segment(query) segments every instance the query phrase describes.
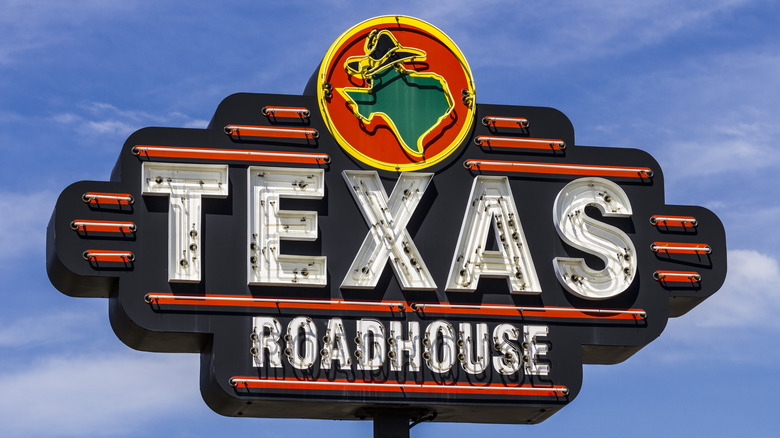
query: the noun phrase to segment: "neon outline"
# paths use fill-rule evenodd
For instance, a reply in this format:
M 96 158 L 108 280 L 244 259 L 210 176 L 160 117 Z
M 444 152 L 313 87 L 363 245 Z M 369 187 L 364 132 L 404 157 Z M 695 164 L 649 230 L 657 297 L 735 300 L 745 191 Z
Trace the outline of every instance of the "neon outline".
M 379 116 L 386 122 L 393 132 L 398 142 L 407 152 L 416 157 L 424 157 L 424 138 L 442 123 L 441 122 L 451 114 L 455 107 L 455 102 L 449 89 L 449 85 L 444 77 L 436 73 L 420 73 L 414 70 L 408 70 L 401 64 L 409 62 L 422 61 L 427 60 L 427 53 L 423 50 L 401 46 L 391 32 L 385 29 L 378 31 L 374 28 L 366 39 L 364 46 L 365 56 L 354 56 L 346 59 L 344 66 L 347 73 L 366 80 L 368 87 L 344 87 L 337 90 L 347 102 L 355 116 L 367 124 L 371 124 L 375 116 Z M 406 144 L 392 118 L 384 112 L 374 112 L 367 118 L 360 114 L 357 103 L 348 93 L 355 93 L 370 94 L 374 88 L 373 79 L 374 75 L 381 73 L 393 67 L 402 75 L 423 78 L 432 78 L 440 83 L 449 107 L 444 114 L 440 116 L 432 126 L 416 139 L 419 152 L 414 150 Z M 381 34 L 388 34 L 396 44 L 395 48 L 390 51 L 380 60 L 376 62 L 378 66 L 365 71 L 357 71 L 349 67 L 350 63 L 360 59 L 367 59 L 371 62 L 369 43 L 374 38 L 378 39 Z M 412 56 L 397 60 L 385 65 L 383 63 L 388 57 L 401 49 L 418 54 L 420 56 Z
M 364 21 L 346 31 L 332 44 L 320 65 L 317 81 L 318 104 L 324 121 L 330 132 L 344 150 L 359 161 L 378 169 L 403 172 L 424 169 L 440 162 L 449 156 L 461 145 L 471 129 L 475 114 L 475 105 L 474 100 L 475 92 L 473 78 L 470 67 L 457 45 L 445 34 L 437 28 L 427 22 L 408 16 L 400 15 L 396 16 L 380 16 Z M 353 147 L 339 132 L 329 114 L 327 105 L 326 96 L 323 90 L 327 80 L 326 76 L 336 52 L 341 48 L 343 43 L 358 33 L 365 31 L 369 27 L 384 26 L 388 24 L 398 25 L 408 25 L 425 32 L 440 42 L 453 54 L 460 64 L 468 85 L 468 90 L 469 101 L 464 119 L 464 123 L 457 137 L 445 148 L 431 159 L 419 162 L 401 163 L 387 163 L 370 157 Z

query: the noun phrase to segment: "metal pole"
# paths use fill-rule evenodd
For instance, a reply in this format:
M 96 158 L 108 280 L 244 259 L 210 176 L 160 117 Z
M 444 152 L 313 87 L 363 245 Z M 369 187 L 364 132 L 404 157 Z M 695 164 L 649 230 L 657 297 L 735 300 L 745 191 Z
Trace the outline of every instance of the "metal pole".
M 378 411 L 373 418 L 374 438 L 410 438 L 410 427 L 409 423 L 410 419 L 409 414 L 402 411 L 388 411 L 384 412 Z

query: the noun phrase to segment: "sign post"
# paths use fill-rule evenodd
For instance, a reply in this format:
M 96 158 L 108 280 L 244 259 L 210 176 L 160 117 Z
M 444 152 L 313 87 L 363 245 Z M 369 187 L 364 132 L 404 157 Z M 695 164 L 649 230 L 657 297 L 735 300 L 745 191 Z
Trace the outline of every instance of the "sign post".
M 288 418 L 374 419 L 375 436 L 408 436 L 409 422 L 432 421 L 533 424 L 545 420 L 576 397 L 581 388 L 583 363 L 620 363 L 660 335 L 670 317 L 679 317 L 718 290 L 727 272 L 725 234 L 720 220 L 706 208 L 665 204 L 663 174 L 656 160 L 638 149 L 576 146 L 573 126 L 563 114 L 551 108 L 479 104 L 470 68 L 456 44 L 434 26 L 412 17 L 390 16 L 370 19 L 348 30 L 334 42 L 301 96 L 241 93 L 223 99 L 206 129 L 146 128 L 132 134 L 122 147 L 110 181 L 79 181 L 62 191 L 48 227 L 47 268 L 52 284 L 70 296 L 108 298 L 111 324 L 118 337 L 132 348 L 150 351 L 201 353 L 201 391 L 208 406 L 222 415 Z

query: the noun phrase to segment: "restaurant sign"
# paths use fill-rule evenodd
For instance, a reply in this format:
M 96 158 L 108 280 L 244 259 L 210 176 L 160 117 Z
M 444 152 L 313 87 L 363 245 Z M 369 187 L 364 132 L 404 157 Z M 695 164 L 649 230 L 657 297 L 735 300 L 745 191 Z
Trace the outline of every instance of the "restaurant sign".
M 111 324 L 120 340 L 138 350 L 201 353 L 201 389 L 205 402 L 221 415 L 341 419 L 374 418 L 382 409 L 402 412 L 408 417 L 464 422 L 539 423 L 573 400 L 581 389 L 583 363 L 613 364 L 623 361 L 661 334 L 669 317 L 681 316 L 720 288 L 727 270 L 724 227 L 713 213 L 700 207 L 665 204 L 663 175 L 657 161 L 638 149 L 576 146 L 572 124 L 561 112 L 548 108 L 477 103 L 474 81 L 464 55 L 444 33 L 421 20 L 391 15 L 359 23 L 335 40 L 302 95 L 236 93 L 221 102 L 207 129 L 145 128 L 132 134 L 122 148 L 109 182 L 82 180 L 64 189 L 48 226 L 47 267 L 51 282 L 70 296 L 108 298 Z

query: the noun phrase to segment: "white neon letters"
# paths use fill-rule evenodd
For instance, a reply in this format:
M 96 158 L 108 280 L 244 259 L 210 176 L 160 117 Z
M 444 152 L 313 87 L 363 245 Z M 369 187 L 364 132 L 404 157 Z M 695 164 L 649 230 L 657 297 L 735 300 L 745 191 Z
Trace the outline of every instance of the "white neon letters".
M 455 333 L 452 326 L 449 322 L 441 320 L 437 320 L 430 323 L 426 329 L 425 336 L 423 343 L 426 349 L 423 355 L 429 368 L 436 373 L 445 373 L 449 371 L 455 363 L 456 356 L 455 352 L 456 348 L 455 343 Z
M 411 217 L 433 176 L 429 173 L 402 173 L 389 198 L 376 171 L 354 171 L 348 170 L 343 172 L 344 178 L 369 227 L 369 231 L 341 285 L 342 288 L 352 288 L 373 289 L 377 285 L 388 258 L 403 290 L 436 290 L 436 285 L 421 256 L 406 228 Z
M 275 317 L 253 317 L 252 345 L 251 352 L 254 367 L 281 368 L 283 354 L 291 366 L 301 370 L 314 368 L 319 355 L 319 369 L 355 370 L 371 373 L 380 371 L 388 361 L 392 372 L 421 372 L 421 357 L 430 371 L 439 374 L 452 373 L 457 361 L 466 373 L 472 375 L 495 372 L 505 375 L 517 374 L 545 376 L 549 374 L 551 365 L 545 358 L 550 346 L 538 338 L 548 336 L 549 328 L 543 325 L 516 325 L 508 323 L 498 323 L 491 332 L 488 322 L 459 323 L 457 333 L 450 322 L 439 319 L 428 322 L 421 339 L 420 322 L 382 321 L 369 317 L 351 322 L 356 337 L 348 338 L 342 319 L 336 316 L 327 320 L 324 337 L 317 339 L 317 325 L 312 318 L 300 315 L 291 319 L 283 337 L 280 323 Z M 350 358 L 351 346 L 354 352 L 354 358 Z
M 168 270 L 169 282 L 199 282 L 201 277 L 201 197 L 225 198 L 228 194 L 228 165 L 208 165 L 157 163 L 143 162 L 142 167 L 142 194 L 147 195 L 169 195 L 168 232 Z
M 637 268 L 635 248 L 630 238 L 622 231 L 612 226 L 588 217 L 585 213 L 585 207 L 592 206 L 598 208 L 604 217 L 628 217 L 632 215 L 630 202 L 626 194 L 617 184 L 602 178 L 581 178 L 568 184 L 561 190 L 556 198 L 553 209 L 553 218 L 558 234 L 564 242 L 576 248 L 599 257 L 605 264 L 605 269 L 597 270 L 588 267 L 582 258 L 555 258 L 553 262 L 557 278 L 566 289 L 575 295 L 588 299 L 604 299 L 614 297 L 627 289 L 634 279 Z
M 326 333 L 323 337 L 323 348 L 320 353 L 322 357 L 320 366 L 324 369 L 330 369 L 333 362 L 339 362 L 340 369 L 344 370 L 349 369 L 352 363 L 346 339 L 346 335 L 341 318 L 333 318 L 329 320 Z
M 379 320 L 371 319 L 362 319 L 357 322 L 357 334 L 356 341 L 359 348 L 356 353 L 359 359 L 357 365 L 358 370 L 377 370 L 381 368 L 384 362 L 386 355 L 386 347 L 384 326 Z
M 268 351 L 269 365 L 273 368 L 282 368 L 281 354 L 281 350 L 278 344 L 281 334 L 281 325 L 277 320 L 271 317 L 253 317 L 254 326 L 252 335 L 253 345 L 252 351 L 254 360 L 252 364 L 256 367 L 263 367 L 265 362 L 265 352 Z
M 483 372 L 488 368 L 489 364 L 488 346 L 490 342 L 488 328 L 487 324 L 483 323 L 476 324 L 476 334 L 472 336 L 471 323 L 461 323 L 459 326 L 460 338 L 458 342 L 460 351 L 458 357 L 461 363 L 462 368 L 469 374 L 479 374 Z
M 326 256 L 308 256 L 280 254 L 280 239 L 311 241 L 317 240 L 317 213 L 313 211 L 292 211 L 280 210 L 279 205 L 280 198 L 321 199 L 324 195 L 324 171 L 320 169 L 309 169 L 266 167 L 248 167 L 249 185 L 248 189 L 249 197 L 248 221 L 249 229 L 249 257 L 248 284 L 292 286 L 312 286 L 323 287 L 327 285 L 326 264 Z
M 389 351 L 388 355 L 391 359 L 391 370 L 396 371 L 403 371 L 403 353 L 407 352 L 409 356 L 409 371 L 420 371 L 420 358 L 421 354 L 420 349 L 420 334 L 419 323 L 415 321 L 411 321 L 407 322 L 408 334 L 408 338 L 404 339 L 402 325 L 401 321 L 390 321 L 390 335 L 388 339 L 389 347 Z
M 252 166 L 247 169 L 247 283 L 251 285 L 327 287 L 327 256 L 280 254 L 281 240 L 315 241 L 318 237 L 318 217 L 316 211 L 280 210 L 280 198 L 322 199 L 325 195 L 324 169 L 315 169 Z M 590 217 L 584 211 L 589 205 L 598 208 L 605 217 L 631 217 L 632 209 L 628 196 L 620 186 L 603 178 L 588 177 L 572 181 L 559 192 L 553 205 L 553 222 L 557 233 L 566 244 L 600 258 L 606 267 L 599 270 L 588 267 L 583 258 L 555 257 L 553 261 L 556 277 L 566 290 L 579 297 L 595 300 L 613 298 L 628 289 L 637 274 L 637 259 L 634 244 L 625 232 Z M 447 278 L 445 291 L 475 292 L 481 276 L 506 279 L 511 294 L 540 294 L 541 286 L 507 177 L 478 175 L 474 180 Z M 435 291 L 437 286 L 406 227 L 433 177 L 431 173 L 402 173 L 389 198 L 376 171 L 346 170 L 342 176 L 370 228 L 341 284 L 342 288 L 374 289 L 389 260 L 402 290 Z M 168 228 L 168 281 L 198 283 L 201 279 L 202 197 L 224 198 L 228 196 L 228 166 L 145 162 L 142 166 L 142 194 L 169 197 Z M 470 360 L 467 371 L 483 367 L 477 356 L 460 351 Z M 497 243 L 497 250 L 488 250 L 491 227 Z M 333 345 L 334 360 L 341 362 L 340 358 L 342 347 Z M 393 347 L 393 354 L 413 353 L 406 347 Z M 397 338 L 401 346 L 408 342 Z
M 517 328 L 510 324 L 498 324 L 493 331 L 493 336 L 494 348 L 500 355 L 493 357 L 493 364 L 495 369 L 501 374 L 508 375 L 515 373 L 520 369 L 521 359 L 518 347 L 513 341 L 517 341 L 519 336 L 519 332 Z
M 447 291 L 475 292 L 480 276 L 506 278 L 512 294 L 541 294 L 541 287 L 526 240 L 507 177 L 477 176 L 474 181 L 469 198 L 456 249 L 451 265 L 447 282 Z M 499 244 L 499 251 L 485 250 L 491 224 Z
M 287 332 L 285 336 L 286 345 L 285 352 L 289 362 L 294 368 L 301 369 L 309 369 L 314 363 L 316 358 L 317 334 L 317 330 L 316 326 L 311 318 L 301 316 L 295 318 L 289 323 Z
M 545 356 L 548 350 L 548 344 L 543 342 L 537 342 L 537 338 L 543 336 L 547 337 L 549 330 L 547 326 L 524 326 L 523 330 L 524 334 L 524 341 L 523 343 L 524 355 L 523 359 L 525 368 L 525 374 L 530 375 L 549 375 L 550 365 L 540 361 L 540 356 Z

